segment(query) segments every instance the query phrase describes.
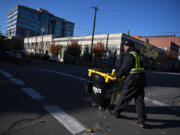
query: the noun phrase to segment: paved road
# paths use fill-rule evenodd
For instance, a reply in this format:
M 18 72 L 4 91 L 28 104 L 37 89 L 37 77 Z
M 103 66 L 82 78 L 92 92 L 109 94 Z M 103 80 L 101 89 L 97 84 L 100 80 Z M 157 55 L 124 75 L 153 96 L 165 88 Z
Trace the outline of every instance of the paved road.
M 37 135 L 41 134 L 48 135 L 68 135 L 72 134 L 61 122 L 47 111 L 44 106 L 47 105 L 54 105 L 64 110 L 69 116 L 73 118 L 83 125 L 82 127 L 94 129 L 99 129 L 93 133 L 98 135 L 102 134 L 113 135 L 121 134 L 128 135 L 132 134 L 151 135 L 161 134 L 176 135 L 180 130 L 180 119 L 179 115 L 180 105 L 180 74 L 154 73 L 146 73 L 149 79 L 146 89 L 146 96 L 148 99 L 146 102 L 146 108 L 148 115 L 147 125 L 145 129 L 142 129 L 135 126 L 132 121 L 136 119 L 136 114 L 134 110 L 134 103 L 132 102 L 123 113 L 124 118 L 120 119 L 115 119 L 107 113 L 91 107 L 90 103 L 88 98 L 84 96 L 84 82 L 80 79 L 87 78 L 87 71 L 88 67 L 84 66 L 78 66 L 67 64 L 51 63 L 37 60 L 35 65 L 28 66 L 23 66 L 7 63 L 0 61 L 0 69 L 11 74 L 15 78 L 24 82 L 24 84 L 21 83 L 18 85 L 11 80 L 14 80 L 6 77 L 0 72 L 0 88 L 1 92 L 0 97 L 0 134 L 5 135 L 25 135 L 23 134 L 32 135 Z M 33 99 L 24 92 L 22 88 L 31 88 L 40 94 L 44 99 Z M 82 78 L 77 78 L 67 77 L 67 74 L 80 77 Z M 63 75 L 62 73 L 67 73 Z

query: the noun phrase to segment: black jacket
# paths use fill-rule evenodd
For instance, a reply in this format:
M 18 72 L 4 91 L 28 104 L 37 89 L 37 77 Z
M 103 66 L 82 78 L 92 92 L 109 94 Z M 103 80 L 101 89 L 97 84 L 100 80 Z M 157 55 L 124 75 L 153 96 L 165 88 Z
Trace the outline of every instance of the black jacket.
M 130 71 L 133 67 L 134 69 L 136 64 L 134 56 L 131 53 L 127 52 L 129 53 L 125 54 L 123 61 L 118 72 L 116 73 L 116 77 L 121 78 L 119 77 L 125 76 L 125 85 L 144 85 L 146 84 L 146 80 L 145 73 L 142 73 L 130 74 Z M 141 68 L 143 68 L 141 60 L 140 59 L 140 64 Z

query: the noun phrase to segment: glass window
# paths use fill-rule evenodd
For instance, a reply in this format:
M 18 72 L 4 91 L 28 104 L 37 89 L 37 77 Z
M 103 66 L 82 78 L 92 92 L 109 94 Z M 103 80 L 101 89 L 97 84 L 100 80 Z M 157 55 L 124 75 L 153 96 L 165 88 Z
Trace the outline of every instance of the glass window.
M 66 22 L 65 27 L 68 27 L 73 28 L 74 26 L 74 24 L 67 23 Z
M 17 26 L 29 28 L 29 26 L 25 24 L 19 23 L 17 23 Z
M 19 21 L 18 26 L 23 27 L 34 30 L 35 31 L 39 31 L 39 28 L 33 26 L 33 25 L 26 23 L 20 22 Z
M 40 25 L 30 20 L 30 21 L 26 19 L 20 18 L 19 17 L 18 22 L 23 22 L 33 26 L 37 28 L 41 27 L 40 26 Z
M 18 11 L 18 8 L 16 9 L 7 15 L 9 16 L 13 14 L 17 11 Z
M 9 28 L 16 25 L 18 23 L 15 23 L 13 24 L 6 27 Z
M 18 17 L 21 17 L 28 18 L 28 16 L 20 12 L 18 13 Z
M 166 52 L 168 48 L 166 47 L 164 47 L 164 49 Z
M 9 16 L 8 15 L 8 20 L 9 20 L 18 15 L 18 13 L 13 14 L 15 15 Z
M 7 25 L 15 21 L 17 21 L 17 18 L 15 18 L 13 19 L 9 21 L 8 21 Z
M 62 25 L 57 25 L 56 23 L 56 29 L 61 29 L 62 27 Z
M 29 11 L 28 10 L 28 14 L 25 14 L 22 12 L 19 13 L 18 16 L 21 17 L 28 19 L 36 23 L 40 24 L 39 19 L 39 15 L 31 12 Z
M 32 12 L 31 11 L 30 15 L 33 19 L 38 20 L 39 20 L 39 15 Z
M 21 8 L 19 8 L 19 11 L 29 14 L 31 12 L 29 10 Z
M 58 21 L 56 21 L 57 26 L 58 25 L 62 25 L 62 22 Z
M 34 26 L 39 28 L 40 24 L 41 23 L 37 20 L 33 19 L 28 16 L 20 14 L 19 15 L 18 21 L 22 21 L 28 23 L 28 24 L 32 24 Z
M 43 14 L 41 14 L 41 16 L 39 17 L 41 17 L 40 21 L 43 23 L 47 22 L 49 18 L 47 15 Z

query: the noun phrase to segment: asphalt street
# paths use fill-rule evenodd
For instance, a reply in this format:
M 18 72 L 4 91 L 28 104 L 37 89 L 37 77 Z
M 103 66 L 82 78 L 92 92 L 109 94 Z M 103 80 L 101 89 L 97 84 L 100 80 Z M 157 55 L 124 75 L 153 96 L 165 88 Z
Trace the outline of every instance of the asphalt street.
M 133 134 L 148 135 L 157 135 L 161 134 L 170 135 L 176 135 L 180 130 L 180 74 L 171 73 L 149 72 L 147 73 L 148 83 L 145 89 L 146 91 L 146 109 L 148 118 L 146 124 L 146 128 L 142 129 L 133 124 L 133 122 L 136 118 L 135 107 L 133 102 L 126 108 L 122 114 L 124 116 L 120 119 L 116 119 L 108 114 L 106 111 L 101 111 L 96 108 L 91 107 L 90 98 L 85 96 L 84 91 L 84 83 L 83 79 L 86 79 L 88 74 L 88 67 L 76 65 L 56 63 L 38 60 L 34 60 L 35 64 L 29 65 L 18 65 L 0 61 L 0 69 L 10 74 L 15 78 L 24 82 L 24 84 L 19 84 L 15 83 L 9 78 L 0 73 L 0 92 L 1 90 L 0 99 L 0 134 L 5 135 L 41 135 L 39 134 L 48 135 L 71 135 L 72 133 L 62 123 L 43 107 L 45 105 L 54 105 L 62 109 L 71 117 L 72 117 L 80 123 L 86 128 L 94 130 L 93 134 L 98 135 L 104 134 L 109 135 L 116 135 L 120 134 L 127 135 Z M 25 93 L 21 88 L 31 88 L 43 96 L 43 99 L 39 100 L 34 99 Z

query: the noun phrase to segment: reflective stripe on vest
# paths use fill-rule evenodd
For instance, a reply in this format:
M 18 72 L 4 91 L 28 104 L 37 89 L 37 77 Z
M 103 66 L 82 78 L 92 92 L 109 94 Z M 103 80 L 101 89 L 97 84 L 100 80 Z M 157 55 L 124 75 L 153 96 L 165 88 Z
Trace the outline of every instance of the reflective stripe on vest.
M 136 61 L 136 67 L 131 69 L 130 73 L 140 73 L 144 72 L 144 68 L 141 68 L 140 65 L 140 61 L 139 57 L 135 51 L 132 51 L 128 53 L 131 53 L 133 55 Z

